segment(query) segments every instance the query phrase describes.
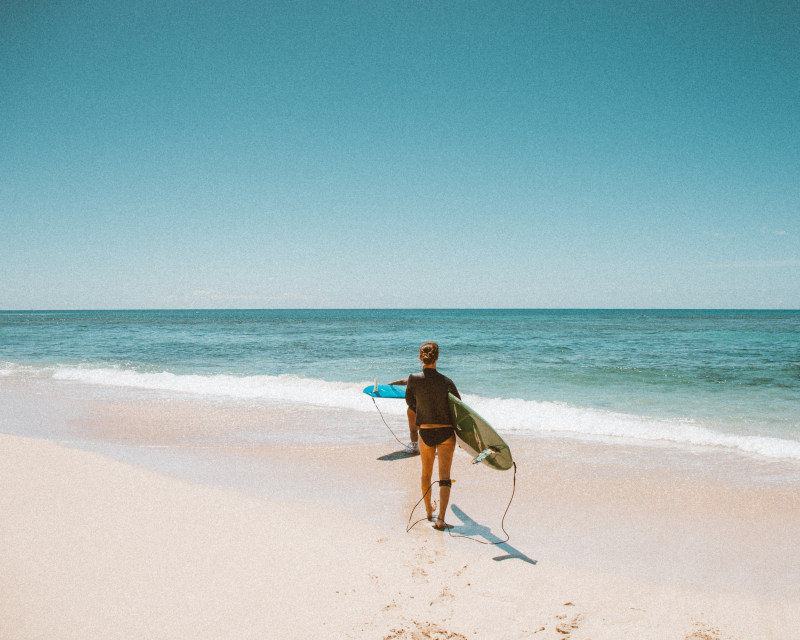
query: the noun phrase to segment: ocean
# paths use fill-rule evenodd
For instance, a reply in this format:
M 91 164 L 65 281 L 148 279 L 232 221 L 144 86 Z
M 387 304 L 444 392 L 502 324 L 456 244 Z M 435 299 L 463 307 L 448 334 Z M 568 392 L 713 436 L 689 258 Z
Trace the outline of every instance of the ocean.
M 232 406 L 263 407 L 282 417 L 281 437 L 303 442 L 350 442 L 391 438 L 379 418 L 372 400 L 361 392 L 365 385 L 402 378 L 421 367 L 417 359 L 419 344 L 432 339 L 440 344 L 439 369 L 454 380 L 465 400 L 505 436 L 562 438 L 625 445 L 673 447 L 726 452 L 767 461 L 800 462 L 800 311 L 700 310 L 151 310 L 139 311 L 0 311 L 0 383 L 76 390 L 97 398 L 120 397 L 211 401 Z M 270 426 L 236 425 L 226 425 L 225 443 L 273 438 Z M 399 436 L 405 429 L 405 406 L 401 400 L 381 400 L 379 407 Z M 0 429 L 20 434 L 20 421 L 0 417 Z M 186 436 L 214 444 L 218 433 Z

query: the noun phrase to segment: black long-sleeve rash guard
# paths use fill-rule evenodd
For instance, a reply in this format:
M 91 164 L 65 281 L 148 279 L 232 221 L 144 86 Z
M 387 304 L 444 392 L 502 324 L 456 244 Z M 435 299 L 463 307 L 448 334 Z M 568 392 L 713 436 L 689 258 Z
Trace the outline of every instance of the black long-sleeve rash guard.
M 459 398 L 460 396 L 452 380 L 432 368 L 424 368 L 421 372 L 413 373 L 409 376 L 405 396 L 406 403 L 416 414 L 415 425 L 430 424 L 452 424 L 448 400 L 448 392 Z

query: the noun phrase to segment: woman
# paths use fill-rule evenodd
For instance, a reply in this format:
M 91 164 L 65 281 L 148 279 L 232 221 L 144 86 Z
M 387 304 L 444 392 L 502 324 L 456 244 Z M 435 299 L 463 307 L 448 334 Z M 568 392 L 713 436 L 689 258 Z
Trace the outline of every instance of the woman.
M 421 345 L 419 357 L 423 364 L 423 371 L 409 375 L 405 397 L 408 408 L 409 424 L 419 427 L 420 440 L 419 444 L 422 467 L 421 483 L 428 520 L 433 520 L 433 507 L 431 501 L 431 479 L 434 461 L 438 453 L 439 489 L 439 511 L 433 528 L 443 530 L 450 527 L 445 522 L 445 515 L 449 501 L 451 487 L 450 472 L 452 460 L 456 444 L 448 400 L 448 392 L 461 398 L 452 380 L 438 372 L 436 368 L 439 352 L 438 344 L 431 342 Z

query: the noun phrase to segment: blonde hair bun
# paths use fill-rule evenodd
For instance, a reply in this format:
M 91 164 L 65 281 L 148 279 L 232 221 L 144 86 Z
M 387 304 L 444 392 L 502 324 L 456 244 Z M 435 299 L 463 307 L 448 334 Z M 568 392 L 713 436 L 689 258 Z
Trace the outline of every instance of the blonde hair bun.
M 439 347 L 437 343 L 433 342 L 427 342 L 420 347 L 419 356 L 420 360 L 426 365 L 434 364 L 438 360 L 439 352 Z

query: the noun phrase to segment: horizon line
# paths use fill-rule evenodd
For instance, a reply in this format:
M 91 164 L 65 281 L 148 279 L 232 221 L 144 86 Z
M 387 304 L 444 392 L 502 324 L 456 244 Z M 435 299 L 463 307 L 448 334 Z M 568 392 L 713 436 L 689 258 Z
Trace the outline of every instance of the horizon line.
M 88 308 L 40 308 L 0 309 L 0 313 L 114 312 L 151 311 L 343 311 L 800 311 L 800 308 L 778 307 L 116 307 Z

